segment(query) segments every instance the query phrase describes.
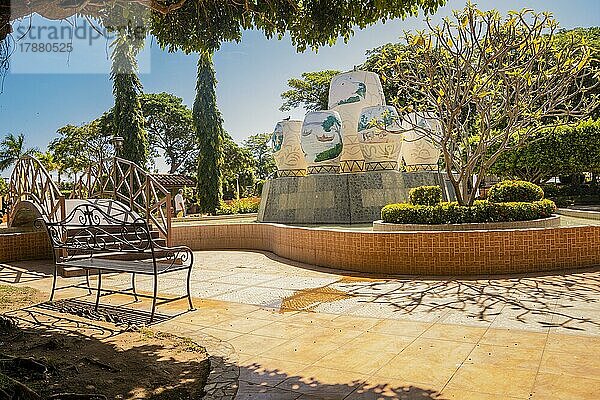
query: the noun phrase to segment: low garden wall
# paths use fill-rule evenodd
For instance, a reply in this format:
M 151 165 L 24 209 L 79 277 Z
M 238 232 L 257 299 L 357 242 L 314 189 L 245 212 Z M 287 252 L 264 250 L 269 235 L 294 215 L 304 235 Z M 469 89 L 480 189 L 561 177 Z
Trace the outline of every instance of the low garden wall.
M 20 232 L 10 229 L 4 229 L 0 231 L 0 262 L 7 262 L 23 260 L 48 259 L 52 259 L 52 252 L 46 231 L 30 232 Z
M 557 227 L 538 229 L 520 229 L 485 231 L 377 232 L 295 227 L 268 223 L 249 223 L 245 224 L 201 225 L 177 226 L 173 228 L 173 244 L 189 245 L 193 250 L 228 249 L 243 249 L 269 251 L 287 259 L 332 268 L 378 274 L 453 275 L 506 274 L 540 272 L 584 268 L 600 265 L 600 226 Z
M 397 231 L 451 231 L 474 230 L 491 230 L 514 229 L 546 228 L 551 227 L 556 227 L 560 226 L 560 216 L 551 216 L 553 217 L 527 221 L 502 222 L 488 223 L 475 223 L 453 224 L 400 224 L 386 223 L 380 220 L 373 222 L 373 231 L 386 231 L 390 232 Z

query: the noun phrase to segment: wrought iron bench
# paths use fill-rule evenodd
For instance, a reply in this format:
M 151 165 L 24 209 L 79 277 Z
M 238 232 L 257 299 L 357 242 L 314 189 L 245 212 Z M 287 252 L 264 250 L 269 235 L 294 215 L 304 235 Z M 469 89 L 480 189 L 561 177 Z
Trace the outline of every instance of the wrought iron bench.
M 152 298 L 152 305 L 150 323 L 153 321 L 157 305 L 188 298 L 189 310 L 193 310 L 190 282 L 193 263 L 193 253 L 187 246 L 167 247 L 159 244 L 147 222 L 132 212 L 86 202 L 75 206 L 63 221 L 49 222 L 42 219 L 35 220 L 35 226 L 40 228 L 44 225 L 48 233 L 53 249 L 55 264 L 50 302 L 57 290 L 76 287 L 87 289 L 90 294 L 96 291 L 95 309 L 97 310 L 101 296 L 119 293 L 133 296 L 137 302 L 139 297 Z M 170 298 L 158 297 L 158 275 L 187 270 L 186 295 Z M 86 283 L 57 287 L 58 268 L 82 268 L 86 274 Z M 131 288 L 120 290 L 102 289 L 102 274 L 107 273 L 131 273 Z M 136 274 L 153 276 L 153 295 L 138 294 L 135 285 Z M 93 288 L 90 284 L 90 271 L 97 271 L 97 287 Z

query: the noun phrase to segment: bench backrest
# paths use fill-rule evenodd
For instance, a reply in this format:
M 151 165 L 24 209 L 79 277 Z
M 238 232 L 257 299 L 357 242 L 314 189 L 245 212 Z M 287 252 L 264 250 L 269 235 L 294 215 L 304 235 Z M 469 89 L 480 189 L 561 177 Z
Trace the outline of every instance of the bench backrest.
M 64 220 L 56 222 L 49 222 L 41 220 L 36 221 L 36 226 L 45 225 L 55 254 L 56 262 L 65 261 L 74 257 L 87 256 L 91 257 L 98 254 L 113 253 L 117 252 L 124 253 L 130 253 L 153 252 L 153 243 L 150 230 L 146 221 L 132 213 L 126 214 L 122 212 L 112 213 L 104 207 L 91 203 L 82 203 L 73 208 Z

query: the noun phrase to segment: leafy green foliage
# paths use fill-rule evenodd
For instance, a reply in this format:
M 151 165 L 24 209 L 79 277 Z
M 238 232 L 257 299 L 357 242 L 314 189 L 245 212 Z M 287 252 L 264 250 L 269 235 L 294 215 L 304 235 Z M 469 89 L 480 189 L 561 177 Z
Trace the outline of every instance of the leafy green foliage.
M 328 98 L 330 82 L 334 76 L 339 74 L 341 71 L 333 70 L 322 70 L 324 71 L 308 72 L 302 73 L 300 79 L 296 78 L 292 78 L 288 80 L 288 86 L 291 88 L 280 95 L 284 99 L 284 103 L 280 108 L 281 111 L 288 111 L 295 108 L 300 107 L 310 111 L 324 110 L 328 110 Z
M 413 205 L 423 205 L 432 206 L 438 204 L 442 202 L 442 189 L 438 186 L 421 186 L 414 188 L 410 189 L 409 194 L 409 203 Z
M 217 212 L 218 215 L 243 214 L 250 213 L 257 213 L 259 208 L 260 202 L 260 198 L 252 197 L 250 198 L 243 198 L 235 200 L 228 202 L 222 202 Z
M 89 165 L 98 163 L 113 156 L 114 152 L 111 143 L 112 136 L 109 131 L 102 128 L 102 121 L 96 120 L 81 126 L 67 125 L 58 129 L 57 132 L 60 136 L 52 140 L 48 146 L 48 151 L 50 158 L 43 157 L 45 163 L 50 163 L 60 175 L 65 172 L 74 174 L 85 170 Z
M 502 177 L 523 179 L 536 183 L 543 182 L 554 176 L 577 174 L 585 172 L 600 172 L 600 121 L 587 120 L 574 126 L 567 126 L 555 128 L 548 128 L 531 138 L 525 146 L 507 152 L 501 155 L 490 169 L 491 173 Z
M 223 149 L 224 161 L 221 169 L 223 188 L 223 197 L 229 199 L 251 194 L 254 186 L 255 179 L 254 175 L 255 161 L 250 151 L 246 148 L 242 147 L 235 143 L 226 132 L 223 143 Z
M 0 178 L 0 198 L 1 198 L 7 195 L 9 190 L 6 180 L 1 177 Z
M 214 214 L 220 205 L 222 190 L 223 143 L 225 135 L 222 125 L 222 118 L 217 106 L 216 95 L 216 78 L 211 53 L 203 52 L 199 55 L 196 90 L 196 96 L 193 107 L 193 119 L 199 148 L 198 163 L 198 172 L 197 179 L 199 204 L 202 212 Z
M 148 162 L 149 149 L 147 133 L 144 129 L 144 118 L 139 97 L 142 91 L 142 86 L 137 74 L 138 67 L 135 57 L 143 45 L 143 38 L 137 37 L 137 33 L 126 29 L 119 33 L 115 41 L 111 44 L 113 48 L 112 55 L 111 79 L 113 83 L 113 91 L 115 102 L 112 112 L 113 116 L 112 125 L 114 136 L 120 136 L 124 138 L 123 148 L 118 155 L 135 163 L 144 168 Z
M 28 155 L 34 155 L 38 151 L 34 148 L 27 148 L 25 145 L 25 139 L 22 133 L 18 135 L 8 134 L 0 141 L 0 171 L 6 170 L 16 163 L 19 158 Z
M 517 202 L 529 202 L 538 201 L 544 198 L 544 193 L 541 187 L 530 182 L 514 180 L 506 180 L 493 185 L 490 189 L 488 195 L 488 200 L 494 203 Z
M 551 200 L 545 199 L 540 201 L 530 202 L 518 202 L 496 203 L 478 200 L 471 206 L 462 206 L 455 202 L 446 202 L 431 206 L 423 205 L 416 205 L 404 203 L 386 205 L 381 212 L 382 220 L 387 223 L 406 224 L 428 224 L 432 225 L 439 224 L 479 223 L 500 222 L 525 221 L 550 217 L 556 210 L 556 205 Z
M 215 51 L 223 41 L 240 41 L 243 30 L 254 28 L 263 32 L 267 38 L 280 37 L 288 33 L 294 46 L 301 51 L 309 47 L 317 47 L 334 44 L 339 37 L 346 41 L 352 36 L 355 25 L 362 28 L 383 20 L 416 15 L 420 9 L 427 13 L 431 13 L 446 2 L 442 0 L 396 0 L 381 2 L 372 2 L 342 1 L 325 3 L 319 0 L 272 0 L 270 1 L 235 2 L 209 1 L 186 1 L 183 6 L 165 14 L 153 12 L 152 34 L 157 37 L 160 45 L 166 47 L 171 51 L 181 50 L 188 53 L 206 50 Z
M 263 180 L 273 175 L 276 169 L 276 167 L 272 149 L 269 144 L 272 134 L 270 133 L 264 133 L 262 134 L 257 134 L 249 136 L 243 143 L 243 147 L 251 153 L 255 161 L 255 176 L 259 179 Z
M 198 148 L 194 131 L 192 111 L 183 103 L 183 99 L 165 92 L 152 94 L 143 94 L 139 97 L 145 122 L 144 127 L 147 131 L 151 150 L 154 156 L 159 156 L 157 149 L 161 151 L 166 162 L 170 167 L 169 173 L 173 174 L 182 171 L 190 170 L 188 164 L 196 161 Z

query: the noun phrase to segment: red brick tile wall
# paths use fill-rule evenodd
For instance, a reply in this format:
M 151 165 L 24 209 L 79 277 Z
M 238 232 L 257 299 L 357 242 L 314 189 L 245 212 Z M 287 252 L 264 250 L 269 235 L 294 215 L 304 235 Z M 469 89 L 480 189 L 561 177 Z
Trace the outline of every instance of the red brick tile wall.
M 23 260 L 44 259 L 52 259 L 52 252 L 47 234 L 44 230 L 43 232 L 8 233 L 0 234 L 0 262 L 7 262 Z
M 361 232 L 291 227 L 282 225 L 253 223 L 249 224 L 202 225 L 194 226 L 174 226 L 173 231 L 173 243 L 188 245 L 194 250 L 223 249 L 248 249 L 270 251 L 282 257 L 301 262 L 333 268 L 364 272 L 388 274 L 451 275 L 500 274 L 538 272 L 588 267 L 600 265 L 600 226 L 546 228 L 542 229 L 486 231 L 445 232 Z

